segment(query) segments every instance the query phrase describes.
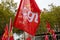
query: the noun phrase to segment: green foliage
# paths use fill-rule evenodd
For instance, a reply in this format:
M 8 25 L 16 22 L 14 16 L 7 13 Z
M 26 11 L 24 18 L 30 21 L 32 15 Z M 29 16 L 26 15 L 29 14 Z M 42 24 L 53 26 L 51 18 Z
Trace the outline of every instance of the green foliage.
M 10 16 L 12 18 L 12 23 L 14 21 L 14 12 L 12 10 L 10 10 L 10 7 L 12 7 L 12 6 L 8 7 L 7 5 L 9 4 L 5 2 L 5 3 L 2 1 L 2 3 L 0 4 L 0 35 L 2 35 L 4 31 L 4 29 L 6 24 L 9 24 Z M 5 5 L 5 4 L 7 4 Z M 13 4 L 13 3 L 12 3 Z
M 18 10 L 16 9 L 17 7 L 17 3 L 14 3 L 14 0 L 2 0 L 2 1 L 0 5 L 0 35 L 2 35 L 4 31 L 5 25 L 8 24 L 9 24 L 10 16 L 12 19 L 12 24 L 14 22 L 15 14 L 15 10 Z M 13 30 L 14 34 L 16 31 L 16 33 L 20 33 L 21 31 L 21 33 L 23 32 L 18 29 L 14 27 Z M 5 1 L 5 2 L 4 3 L 4 1 Z
M 41 20 L 39 28 L 37 32 L 37 34 L 41 34 L 42 33 L 47 32 L 46 25 L 46 23 L 47 19 L 51 26 L 51 29 L 55 29 L 56 31 L 55 25 L 59 25 L 57 26 L 60 27 L 60 6 L 58 6 L 50 5 L 51 9 L 50 7 L 50 11 L 42 11 L 40 18 L 41 18 L 40 22 Z

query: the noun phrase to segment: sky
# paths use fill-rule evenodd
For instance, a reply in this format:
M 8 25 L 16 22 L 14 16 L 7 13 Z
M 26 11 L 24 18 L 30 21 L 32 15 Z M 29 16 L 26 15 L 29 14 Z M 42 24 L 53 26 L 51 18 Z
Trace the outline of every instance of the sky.
M 53 5 L 60 6 L 60 0 L 35 0 L 38 6 L 42 11 L 44 7 L 45 8 L 49 10 L 49 6 L 47 5 L 51 5 L 49 4 L 53 3 Z M 20 0 L 14 0 L 14 2 L 16 2 L 18 4 L 17 7 L 19 6 Z M 2 0 L 0 0 L 0 1 L 1 1 Z
M 49 8 L 48 4 L 49 6 L 52 2 L 54 4 L 52 5 L 60 6 L 60 0 L 35 0 L 38 6 L 42 11 L 43 9 L 44 8 L 49 9 Z M 20 1 L 21 0 L 13 0 L 18 3 L 19 6 Z M 18 7 L 18 6 L 17 5 L 17 7 Z

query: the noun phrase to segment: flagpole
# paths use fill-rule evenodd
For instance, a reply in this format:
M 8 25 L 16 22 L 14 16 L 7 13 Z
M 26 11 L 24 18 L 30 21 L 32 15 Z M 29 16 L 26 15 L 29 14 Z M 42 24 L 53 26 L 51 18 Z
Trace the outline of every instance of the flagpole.
M 9 20 L 9 32 L 10 34 L 10 18 Z M 9 34 L 8 33 L 9 37 L 8 35 L 8 40 L 11 38 L 9 36 L 11 35 Z
M 9 26 L 9 35 L 8 40 L 10 39 L 10 32 L 11 20 L 12 20 L 11 17 L 10 18 L 9 23 L 10 21 Z

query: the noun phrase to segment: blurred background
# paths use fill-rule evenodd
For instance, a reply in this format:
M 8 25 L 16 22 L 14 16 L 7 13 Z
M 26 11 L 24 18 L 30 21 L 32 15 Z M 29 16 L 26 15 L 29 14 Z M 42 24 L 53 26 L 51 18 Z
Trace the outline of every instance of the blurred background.
M 52 29 L 56 32 L 58 40 L 60 39 L 60 0 L 35 0 L 41 11 L 40 19 L 41 17 L 40 22 L 40 24 L 38 29 L 36 33 L 36 37 L 37 35 L 42 37 L 43 34 L 44 37 L 44 33 L 47 32 L 46 24 L 46 20 L 48 20 L 49 24 L 50 22 L 51 28 Z M 20 0 L 0 0 L 0 36 L 1 38 L 4 32 L 4 30 L 6 23 L 9 24 L 9 20 L 11 16 L 12 19 L 12 22 L 14 22 L 14 20 L 18 7 L 18 6 L 20 2 Z M 22 34 L 24 32 L 14 27 L 13 30 L 13 34 L 14 36 Z M 15 35 L 15 34 L 16 34 L 17 35 Z M 20 37 L 21 36 L 19 36 L 19 37 Z M 43 39 L 44 38 L 42 38 L 42 39 Z

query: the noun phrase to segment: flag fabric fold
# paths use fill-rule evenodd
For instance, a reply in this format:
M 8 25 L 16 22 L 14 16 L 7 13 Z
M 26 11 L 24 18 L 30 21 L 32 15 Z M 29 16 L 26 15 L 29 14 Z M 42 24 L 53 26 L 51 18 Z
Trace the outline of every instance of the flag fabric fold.
M 28 33 L 31 35 L 35 35 L 37 29 L 40 22 L 40 12 L 41 12 L 36 3 L 35 0 L 21 0 L 17 13 L 16 18 L 15 16 L 14 27 L 15 27 Z

